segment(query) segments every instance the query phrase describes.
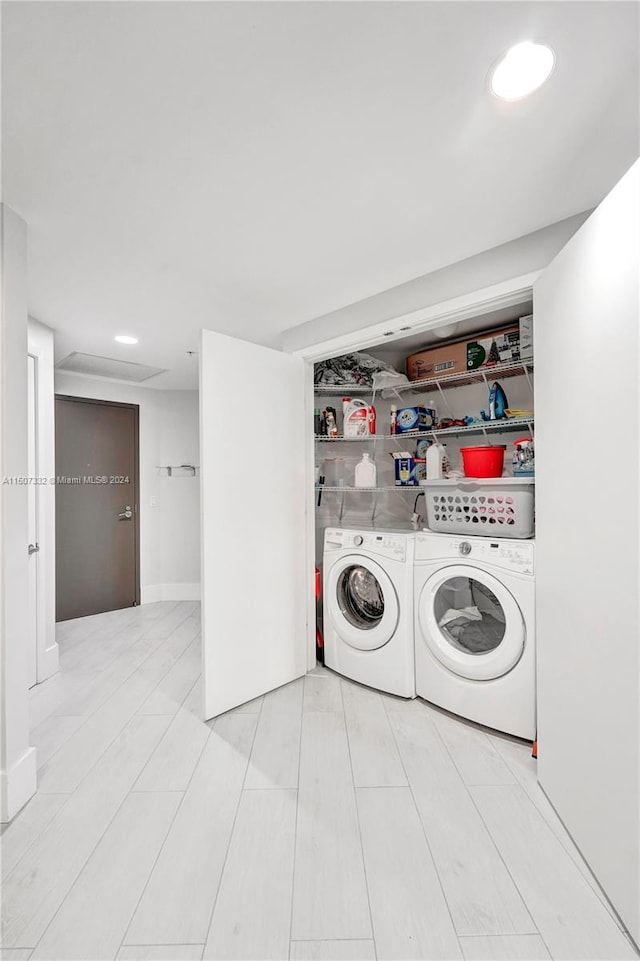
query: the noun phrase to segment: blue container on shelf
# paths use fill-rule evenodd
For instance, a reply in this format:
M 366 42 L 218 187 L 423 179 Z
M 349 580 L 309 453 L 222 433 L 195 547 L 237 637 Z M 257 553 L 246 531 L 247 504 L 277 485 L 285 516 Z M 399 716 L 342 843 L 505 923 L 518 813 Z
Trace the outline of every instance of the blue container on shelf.
M 396 432 L 398 434 L 410 431 L 423 431 L 434 430 L 436 423 L 436 411 L 420 405 L 418 406 L 401 408 L 397 410 L 396 419 Z
M 395 486 L 402 486 L 415 487 L 419 485 L 420 481 L 426 479 L 426 467 L 424 459 L 418 459 L 412 456 L 400 456 L 394 455 L 394 470 L 395 474 L 394 479 Z

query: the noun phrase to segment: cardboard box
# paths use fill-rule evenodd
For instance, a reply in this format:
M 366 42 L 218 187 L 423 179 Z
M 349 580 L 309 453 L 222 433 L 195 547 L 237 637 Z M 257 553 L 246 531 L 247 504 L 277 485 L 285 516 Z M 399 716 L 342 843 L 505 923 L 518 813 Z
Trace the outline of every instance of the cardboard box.
M 435 379 L 446 374 L 465 372 L 466 366 L 466 341 L 462 341 L 452 344 L 430 348 L 408 356 L 406 360 L 406 369 L 409 381 Z
M 466 366 L 468 371 L 475 371 L 487 368 L 493 368 L 501 364 L 520 360 L 520 328 L 517 324 L 478 334 L 466 342 Z
M 410 381 L 436 379 L 442 375 L 499 367 L 500 363 L 516 362 L 522 359 L 529 359 L 533 356 L 532 333 L 532 314 L 520 319 L 518 323 L 478 333 L 471 337 L 446 345 L 431 348 L 409 356 L 406 361 L 407 376 Z M 524 339 L 526 354 L 522 355 L 522 343 Z

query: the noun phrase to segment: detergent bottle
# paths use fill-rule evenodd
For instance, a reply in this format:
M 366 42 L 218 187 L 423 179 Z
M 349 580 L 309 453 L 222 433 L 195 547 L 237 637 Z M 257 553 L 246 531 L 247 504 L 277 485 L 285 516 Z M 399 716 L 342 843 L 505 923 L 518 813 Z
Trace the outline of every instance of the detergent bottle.
M 447 475 L 449 468 L 449 464 L 444 445 L 438 442 L 434 442 L 429 448 L 426 453 L 426 474 L 427 480 L 443 479 Z
M 344 437 L 354 437 L 367 436 L 369 432 L 369 405 L 359 398 L 352 398 L 344 405 L 343 412 L 344 422 L 343 431 Z
M 369 453 L 364 453 L 360 462 L 355 466 L 355 487 L 362 488 L 376 486 L 376 479 L 377 473 L 375 464 L 371 459 Z

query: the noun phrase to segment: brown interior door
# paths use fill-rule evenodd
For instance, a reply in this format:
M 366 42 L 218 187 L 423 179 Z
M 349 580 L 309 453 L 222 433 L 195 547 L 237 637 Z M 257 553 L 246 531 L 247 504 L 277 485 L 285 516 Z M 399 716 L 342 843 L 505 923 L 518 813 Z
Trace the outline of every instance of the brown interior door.
M 60 621 L 139 604 L 138 433 L 139 406 L 75 397 L 57 395 L 56 400 L 56 620 Z

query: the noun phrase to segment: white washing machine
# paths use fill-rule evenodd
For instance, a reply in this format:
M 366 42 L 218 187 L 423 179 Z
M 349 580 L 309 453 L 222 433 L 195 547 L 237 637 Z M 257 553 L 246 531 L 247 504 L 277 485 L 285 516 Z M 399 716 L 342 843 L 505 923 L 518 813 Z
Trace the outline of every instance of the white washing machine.
M 427 532 L 415 536 L 414 578 L 416 691 L 420 697 L 460 716 L 497 730 L 531 740 L 536 736 L 535 692 L 534 545 L 532 541 L 455 536 Z
M 325 665 L 342 675 L 379 690 L 405 697 L 415 697 L 415 676 L 413 642 L 413 544 L 414 534 L 400 531 L 327 528 L 325 532 L 323 566 L 324 640 Z

